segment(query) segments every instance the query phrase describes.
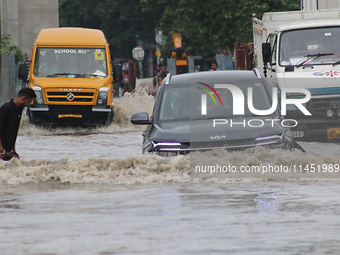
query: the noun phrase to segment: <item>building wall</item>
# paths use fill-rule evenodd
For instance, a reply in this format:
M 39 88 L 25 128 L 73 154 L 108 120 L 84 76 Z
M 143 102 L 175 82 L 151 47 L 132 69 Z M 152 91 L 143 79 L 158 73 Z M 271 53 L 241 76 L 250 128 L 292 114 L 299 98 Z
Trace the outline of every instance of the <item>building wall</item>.
M 2 19 L 1 30 L 1 34 L 10 34 L 12 38 L 12 44 L 19 46 L 22 50 L 24 54 L 26 53 L 30 59 L 33 44 L 37 35 L 41 29 L 59 27 L 58 0 L 1 0 L 1 21 Z
M 23 85 L 21 80 L 19 80 L 17 76 L 18 72 L 18 66 L 15 62 L 15 56 L 13 55 L 1 54 L 0 57 L 1 68 L 0 95 L 0 106 L 11 99 L 16 97 L 18 92 L 22 87 Z

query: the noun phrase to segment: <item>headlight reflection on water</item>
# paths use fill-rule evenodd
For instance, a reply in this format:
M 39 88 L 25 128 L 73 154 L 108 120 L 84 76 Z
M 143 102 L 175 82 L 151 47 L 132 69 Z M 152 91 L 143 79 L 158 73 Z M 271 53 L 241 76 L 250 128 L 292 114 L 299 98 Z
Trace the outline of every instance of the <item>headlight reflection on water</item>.
M 281 200 L 280 196 L 282 195 L 282 191 L 277 190 L 273 192 L 269 192 L 259 193 L 258 196 L 253 200 L 257 202 L 256 209 L 257 207 L 258 212 L 263 213 L 276 213 L 281 211 L 282 209 Z

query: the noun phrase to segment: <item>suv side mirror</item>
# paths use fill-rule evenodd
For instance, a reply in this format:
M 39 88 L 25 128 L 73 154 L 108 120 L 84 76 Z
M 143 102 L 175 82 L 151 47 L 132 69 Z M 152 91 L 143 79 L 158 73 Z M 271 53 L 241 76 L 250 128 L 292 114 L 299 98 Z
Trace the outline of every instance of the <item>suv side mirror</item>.
M 138 112 L 140 113 L 136 113 L 132 115 L 131 120 L 132 124 L 139 125 L 151 124 L 152 122 L 153 121 L 149 119 L 149 116 L 147 112 Z
M 23 63 L 25 64 L 20 64 L 19 67 L 18 73 L 18 77 L 20 80 L 27 81 L 28 75 L 28 64 L 27 64 Z
M 119 64 L 114 64 L 113 67 L 113 72 L 114 72 L 113 76 L 113 80 L 117 82 L 120 82 L 122 79 L 122 66 Z
M 271 63 L 271 48 L 270 43 L 262 43 L 262 52 L 263 62 L 266 63 Z

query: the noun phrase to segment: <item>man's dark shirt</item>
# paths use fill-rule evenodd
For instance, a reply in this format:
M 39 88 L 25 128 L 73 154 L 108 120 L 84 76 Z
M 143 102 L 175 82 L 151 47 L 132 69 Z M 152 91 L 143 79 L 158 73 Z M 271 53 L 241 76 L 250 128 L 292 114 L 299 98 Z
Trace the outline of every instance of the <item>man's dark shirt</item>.
M 23 109 L 19 108 L 17 108 L 12 99 L 10 102 L 8 102 L 1 106 L 0 111 L 0 121 L 1 125 L 0 130 L 0 137 L 3 147 L 5 151 L 9 151 L 14 150 L 16 140 L 20 123 L 22 112 Z

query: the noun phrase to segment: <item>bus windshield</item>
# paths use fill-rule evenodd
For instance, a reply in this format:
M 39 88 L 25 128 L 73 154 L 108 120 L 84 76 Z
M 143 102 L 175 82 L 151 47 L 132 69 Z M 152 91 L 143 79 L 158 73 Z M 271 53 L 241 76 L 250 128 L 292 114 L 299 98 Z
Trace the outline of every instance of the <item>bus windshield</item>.
M 48 77 L 89 78 L 103 78 L 107 76 L 107 70 L 106 53 L 104 48 L 52 48 L 38 47 L 37 49 L 34 64 L 34 76 L 39 77 Z

